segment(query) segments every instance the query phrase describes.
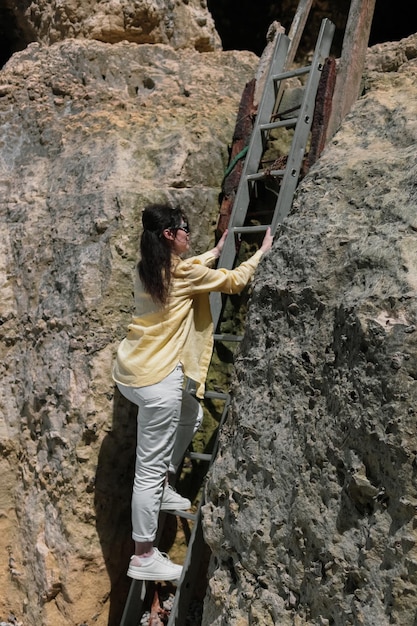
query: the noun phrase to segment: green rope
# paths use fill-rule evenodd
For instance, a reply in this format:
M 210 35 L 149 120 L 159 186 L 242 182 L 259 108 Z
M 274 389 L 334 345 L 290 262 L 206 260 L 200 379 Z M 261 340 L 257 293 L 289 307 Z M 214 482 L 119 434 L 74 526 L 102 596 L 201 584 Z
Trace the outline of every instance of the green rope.
M 246 154 L 249 146 L 247 146 L 241 150 L 235 157 L 231 163 L 228 166 L 226 170 L 224 175 L 223 180 L 224 181 L 234 168 L 238 161 L 243 158 Z

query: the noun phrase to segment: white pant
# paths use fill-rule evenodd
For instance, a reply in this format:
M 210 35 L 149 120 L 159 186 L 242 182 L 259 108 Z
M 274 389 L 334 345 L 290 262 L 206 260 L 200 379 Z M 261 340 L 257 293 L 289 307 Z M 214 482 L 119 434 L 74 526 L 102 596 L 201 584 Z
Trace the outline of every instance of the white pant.
M 159 510 L 167 471 L 176 471 L 193 436 L 201 422 L 203 414 L 201 407 L 197 400 L 183 389 L 183 367 L 179 364 L 167 377 L 157 384 L 143 387 L 128 387 L 117 383 L 120 393 L 139 407 L 137 422 L 137 439 L 135 473 L 132 498 L 132 514 L 133 540 L 139 542 L 154 541 L 157 531 Z

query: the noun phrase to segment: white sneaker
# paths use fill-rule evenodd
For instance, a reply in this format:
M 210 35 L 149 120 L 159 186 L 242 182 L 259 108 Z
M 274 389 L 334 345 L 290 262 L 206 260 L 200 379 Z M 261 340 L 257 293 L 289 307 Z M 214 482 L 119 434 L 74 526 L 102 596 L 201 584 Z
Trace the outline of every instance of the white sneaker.
M 166 483 L 164 490 L 160 510 L 163 511 L 187 510 L 191 507 L 191 503 L 188 499 L 183 497 L 175 491 L 172 486 Z
M 173 563 L 166 554 L 162 553 L 155 547 L 152 556 L 142 560 L 142 564 L 139 566 L 130 564 L 128 570 L 127 575 L 132 578 L 138 580 L 165 581 L 176 581 L 180 579 L 183 567 Z M 131 556 L 131 561 L 135 557 Z

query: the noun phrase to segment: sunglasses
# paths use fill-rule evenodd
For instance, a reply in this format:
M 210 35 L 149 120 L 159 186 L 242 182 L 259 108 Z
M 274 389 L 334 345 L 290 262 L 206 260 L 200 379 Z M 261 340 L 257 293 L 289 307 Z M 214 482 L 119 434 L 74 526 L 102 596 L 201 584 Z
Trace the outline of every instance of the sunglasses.
M 187 224 L 183 224 L 175 229 L 176 230 L 181 230 L 187 234 L 190 234 L 190 229 L 188 225 Z

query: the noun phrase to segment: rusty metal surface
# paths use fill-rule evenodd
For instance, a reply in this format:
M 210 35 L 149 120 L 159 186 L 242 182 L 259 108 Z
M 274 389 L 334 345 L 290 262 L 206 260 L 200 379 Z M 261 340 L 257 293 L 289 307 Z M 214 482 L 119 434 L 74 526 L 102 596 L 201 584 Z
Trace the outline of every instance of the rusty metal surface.
M 256 81 L 253 79 L 246 84 L 243 92 L 239 106 L 229 160 L 229 165 L 233 163 L 234 159 L 248 146 L 253 128 L 256 111 L 253 104 Z M 222 184 L 221 200 L 220 204 L 219 217 L 216 230 L 216 237 L 220 237 L 228 226 L 236 192 L 238 187 L 242 172 L 244 160 L 244 157 L 237 160 L 233 168 L 225 177 Z
M 319 157 L 325 146 L 327 131 L 332 109 L 332 101 L 336 78 L 336 63 L 334 58 L 328 57 L 325 62 L 320 82 L 318 88 L 311 132 L 311 143 L 307 161 L 307 167 L 310 168 Z

